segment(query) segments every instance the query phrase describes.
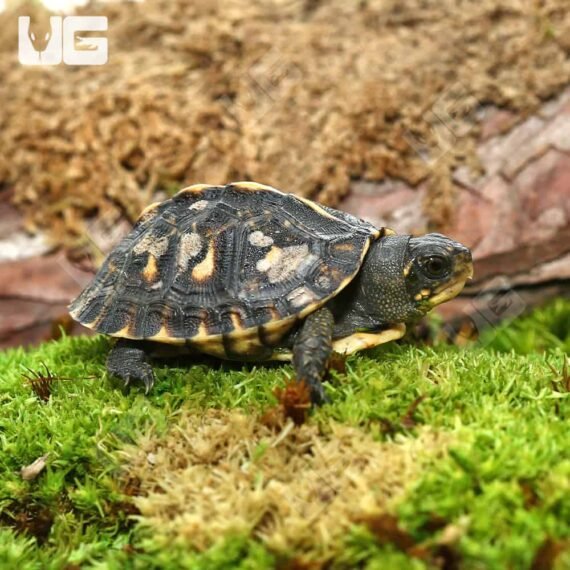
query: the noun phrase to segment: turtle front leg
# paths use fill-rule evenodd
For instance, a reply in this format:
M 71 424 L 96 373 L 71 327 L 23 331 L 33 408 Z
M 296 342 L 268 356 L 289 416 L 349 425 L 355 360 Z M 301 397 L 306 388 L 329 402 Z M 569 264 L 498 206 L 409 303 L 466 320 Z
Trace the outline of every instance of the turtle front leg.
M 148 355 L 144 349 L 144 344 L 139 341 L 134 341 L 126 339 L 119 339 L 111 350 L 108 356 L 106 366 L 110 375 L 115 376 L 123 380 L 126 387 L 132 382 L 142 382 L 145 387 L 145 392 L 147 395 L 153 385 L 155 380 L 152 368 L 148 361 Z
M 324 307 L 307 316 L 293 345 L 293 363 L 298 382 L 306 382 L 309 387 L 313 404 L 321 405 L 326 402 L 326 396 L 321 382 L 326 371 L 326 365 L 332 351 L 332 338 L 334 323 L 333 315 L 328 308 Z

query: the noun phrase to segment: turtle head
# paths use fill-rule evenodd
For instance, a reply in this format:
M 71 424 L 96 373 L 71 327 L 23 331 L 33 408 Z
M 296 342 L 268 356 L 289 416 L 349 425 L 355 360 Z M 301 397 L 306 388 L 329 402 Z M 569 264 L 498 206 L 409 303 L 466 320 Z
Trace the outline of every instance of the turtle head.
M 420 311 L 424 313 L 436 306 L 453 298 L 463 289 L 465 282 L 473 276 L 473 268 L 471 252 L 467 247 L 441 234 L 434 233 L 419 237 L 413 237 L 409 240 L 407 250 L 407 259 L 404 266 L 403 272 L 408 293 L 411 300 Z
M 391 323 L 412 321 L 421 317 L 434 307 L 455 297 L 463 288 L 467 279 L 472 278 L 473 270 L 471 252 L 467 247 L 441 234 L 432 233 L 419 237 L 389 235 L 375 242 L 362 268 L 362 277 L 360 281 L 362 308 L 377 322 Z

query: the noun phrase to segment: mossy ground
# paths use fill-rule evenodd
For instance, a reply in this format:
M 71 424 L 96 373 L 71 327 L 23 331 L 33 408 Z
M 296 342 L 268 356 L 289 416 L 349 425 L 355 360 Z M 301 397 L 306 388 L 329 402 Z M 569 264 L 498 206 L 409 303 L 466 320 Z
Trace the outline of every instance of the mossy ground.
M 564 361 L 570 351 L 570 301 L 560 301 L 484 336 L 478 344 L 465 348 L 440 345 L 432 347 L 393 344 L 348 359 L 346 376 L 335 374 L 327 388 L 332 402 L 310 415 L 309 424 L 324 426 L 333 421 L 359 428 L 380 442 L 416 438 L 424 427 L 454 435 L 446 457 L 434 462 L 405 484 L 405 492 L 390 508 L 390 517 L 398 522 L 395 530 L 381 518 L 350 526 L 328 567 L 339 568 L 457 568 L 526 569 L 537 563 L 547 564 L 570 538 L 570 397 L 568 380 L 562 382 Z M 210 569 L 295 567 L 285 554 L 273 552 L 253 535 L 221 536 L 214 545 L 199 553 L 177 543 L 167 547 L 159 529 L 149 530 L 133 518 L 137 481 L 124 477 L 124 460 L 119 452 L 147 437 L 164 437 L 183 414 L 200 413 L 204 408 L 241 409 L 252 415 L 275 405 L 274 388 L 285 384 L 292 368 L 221 365 L 205 360 L 190 368 L 178 364 L 157 367 L 157 383 L 148 398 L 136 389 L 126 393 L 108 383 L 103 369 L 108 343 L 107 338 L 65 338 L 29 351 L 11 350 L 0 354 L 0 568 L 175 568 Z M 48 402 L 42 402 L 23 378 L 25 367 L 38 371 L 45 364 L 56 376 Z M 24 481 L 19 470 L 48 453 L 47 466 L 35 479 Z M 567 550 L 556 557 L 555 569 L 570 568 L 570 555 Z M 420 395 L 424 397 L 412 416 L 410 406 Z M 311 568 L 322 566 L 315 559 Z

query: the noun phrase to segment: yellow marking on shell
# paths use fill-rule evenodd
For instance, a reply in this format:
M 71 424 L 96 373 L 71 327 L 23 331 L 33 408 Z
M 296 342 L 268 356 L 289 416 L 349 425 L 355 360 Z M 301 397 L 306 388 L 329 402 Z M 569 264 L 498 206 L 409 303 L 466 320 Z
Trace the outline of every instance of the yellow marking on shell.
M 393 236 L 397 235 L 397 232 L 390 228 L 384 227 L 380 229 L 380 237 Z
M 283 337 L 285 333 L 283 332 L 281 328 L 273 330 L 264 325 L 263 336 L 265 341 L 268 346 L 273 346 L 278 344 Z
M 155 335 L 148 338 L 144 338 L 129 334 L 112 333 L 108 335 L 116 338 L 122 338 L 136 340 L 150 340 L 164 344 L 180 346 L 186 344 L 186 339 L 182 338 L 178 338 L 172 337 L 167 334 L 161 334 L 160 331 Z
M 265 272 L 269 270 L 280 258 L 282 254 L 282 249 L 276 246 L 273 246 L 266 255 L 265 257 L 257 262 L 256 267 L 259 271 Z
M 144 208 L 139 217 L 139 220 L 142 220 L 144 218 L 153 216 L 155 211 L 161 203 L 162 202 L 154 202 Z
M 188 193 L 199 193 L 207 189 L 215 187 L 213 185 L 207 184 L 195 184 L 188 187 L 186 187 L 180 190 L 179 191 L 176 195 L 177 196 Z
M 356 333 L 347 337 L 333 341 L 333 350 L 342 354 L 349 355 L 362 350 L 371 348 L 403 337 L 406 330 L 405 324 L 397 324 L 391 328 L 379 333 Z
M 423 298 L 421 293 L 417 293 L 414 297 L 415 300 L 418 301 L 422 300 L 422 298 Z
M 276 192 L 282 194 L 282 192 L 275 188 L 270 186 L 255 182 L 251 181 L 240 181 L 236 182 L 233 182 L 228 185 L 239 188 L 244 190 L 257 191 L 269 191 Z
M 353 251 L 356 245 L 352 243 L 348 243 L 344 242 L 346 243 L 342 243 L 334 245 L 334 249 L 340 251 Z
M 223 359 L 227 358 L 226 351 L 224 345 L 223 335 L 203 335 L 202 328 L 200 326 L 200 334 L 189 339 L 189 344 L 197 348 L 200 352 L 214 356 Z
M 228 335 L 228 339 L 230 342 L 232 356 L 238 354 L 242 354 L 246 357 L 251 355 L 252 356 L 261 349 L 264 351 L 268 349 L 261 343 L 256 328 L 246 335 Z
M 292 360 L 293 356 L 292 352 L 288 349 L 276 349 L 267 360 L 288 362 Z
M 168 335 L 168 333 L 164 332 L 164 326 L 158 333 L 151 338 L 151 340 L 165 344 L 176 345 L 182 345 L 186 344 L 186 339 L 182 338 L 175 338 Z M 120 338 L 136 340 L 146 340 L 145 338 L 130 333 L 130 325 L 127 325 L 122 329 L 113 333 L 108 333 L 108 336 L 115 338 Z M 87 323 L 82 323 L 85 327 L 95 331 L 97 331 L 97 319 L 93 323 L 85 324 Z
M 274 322 L 282 318 L 277 308 L 273 306 L 272 306 L 268 308 L 268 309 Z
M 223 342 L 222 335 L 217 335 L 202 339 L 198 339 L 194 338 L 190 339 L 190 345 L 196 347 L 201 352 L 222 359 L 228 358 L 227 356 Z
M 120 338 L 131 338 L 129 337 L 130 331 L 130 324 L 129 324 L 124 327 L 118 331 L 117 331 L 112 335 Z
M 143 271 L 143 276 L 144 280 L 150 283 L 154 281 L 158 275 L 158 270 L 157 261 L 155 257 L 151 254 L 149 254 L 147 263 Z
M 202 282 L 208 280 L 214 273 L 214 263 L 215 251 L 214 242 L 210 241 L 207 254 L 205 258 L 200 263 L 196 265 L 192 271 L 192 278 L 198 282 Z
M 272 313 L 272 317 L 274 320 L 263 325 L 260 329 L 262 329 L 262 336 L 268 345 L 277 345 L 283 337 L 294 325 L 297 319 L 295 315 L 288 317 L 284 319 L 280 319 L 279 314 L 275 309 L 270 309 Z
M 199 325 L 198 332 L 198 333 L 195 338 L 201 338 L 210 337 L 209 332 L 205 321 L 205 317 L 202 317 L 202 320 Z
M 149 340 L 169 344 L 182 344 L 186 341 L 183 339 L 173 339 L 164 324 L 156 334 L 149 338 Z
M 407 277 L 409 274 L 411 270 L 413 263 L 414 262 L 410 262 L 404 267 L 403 272 L 404 277 Z
M 303 197 L 297 196 L 298 199 L 303 202 L 309 207 L 322 216 L 329 218 L 330 219 L 341 220 L 335 216 L 327 211 L 316 203 L 308 199 Z
M 242 321 L 239 315 L 235 313 L 231 313 L 230 317 L 232 322 L 232 325 L 236 331 L 239 331 L 244 330 Z

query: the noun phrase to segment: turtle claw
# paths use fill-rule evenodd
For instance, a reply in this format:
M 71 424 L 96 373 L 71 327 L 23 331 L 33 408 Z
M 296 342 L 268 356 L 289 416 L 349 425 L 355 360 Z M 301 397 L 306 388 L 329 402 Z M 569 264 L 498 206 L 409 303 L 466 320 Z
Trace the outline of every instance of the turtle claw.
M 154 384 L 155 379 L 152 367 L 147 361 L 147 357 L 141 345 L 122 339 L 120 339 L 109 354 L 107 361 L 107 369 L 110 375 L 118 378 L 123 381 L 123 389 L 128 389 L 132 384 L 139 383 L 143 383 L 145 390 L 145 394 L 149 393 Z
M 140 383 L 144 385 L 144 391 L 145 395 L 148 395 L 154 384 L 155 379 L 151 367 L 147 363 L 143 363 L 134 370 L 131 370 L 127 373 L 119 373 L 115 370 L 112 374 L 122 380 L 122 387 L 125 391 L 132 387 L 136 384 Z
M 155 380 L 154 375 L 151 370 L 149 374 L 145 374 L 145 375 L 142 379 L 143 382 L 145 387 L 145 395 L 148 395 L 154 385 Z
M 148 395 L 153 386 L 155 381 L 154 374 L 151 367 L 148 363 L 140 363 L 140 365 L 130 372 L 125 380 L 125 387 L 135 383 L 144 385 L 144 395 Z

